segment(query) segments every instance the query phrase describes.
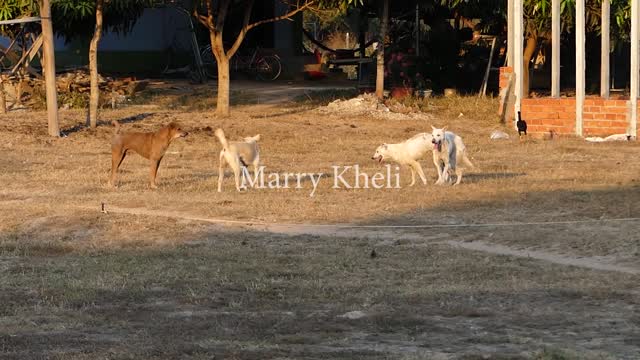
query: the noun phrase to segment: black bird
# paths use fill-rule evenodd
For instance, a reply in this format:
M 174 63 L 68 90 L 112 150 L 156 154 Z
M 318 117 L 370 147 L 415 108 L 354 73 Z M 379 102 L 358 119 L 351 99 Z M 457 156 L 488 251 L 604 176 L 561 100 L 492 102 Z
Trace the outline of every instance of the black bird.
M 377 254 L 375 250 L 376 249 L 372 249 L 371 254 L 370 252 L 370 257 L 372 258 L 376 258 L 377 256 Z
M 527 123 L 523 120 L 521 118 L 521 113 L 519 110 L 517 114 L 518 115 L 518 119 L 516 123 L 516 124 L 518 131 L 519 136 L 526 135 L 527 135 Z

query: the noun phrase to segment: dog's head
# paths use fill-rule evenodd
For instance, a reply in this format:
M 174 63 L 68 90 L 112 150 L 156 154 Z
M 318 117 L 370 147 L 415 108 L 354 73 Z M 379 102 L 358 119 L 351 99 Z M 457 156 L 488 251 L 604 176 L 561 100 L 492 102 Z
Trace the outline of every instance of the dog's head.
M 188 134 L 188 132 L 182 130 L 181 127 L 178 123 L 172 122 L 167 127 L 170 139 L 175 139 L 181 137 L 186 137 Z
M 243 139 L 245 142 L 252 143 L 258 142 L 261 138 L 261 136 L 259 133 L 258 135 L 251 137 L 246 137 Z
M 434 146 L 434 150 L 436 150 L 441 151 L 442 147 L 442 144 L 445 138 L 446 127 L 444 127 L 440 129 L 433 127 L 435 126 L 430 126 L 432 127 L 432 140 L 431 140 Z
M 376 150 L 373 156 L 372 157 L 373 160 L 378 160 L 376 161 L 382 162 L 387 155 L 388 153 L 388 145 L 386 144 L 381 144 Z

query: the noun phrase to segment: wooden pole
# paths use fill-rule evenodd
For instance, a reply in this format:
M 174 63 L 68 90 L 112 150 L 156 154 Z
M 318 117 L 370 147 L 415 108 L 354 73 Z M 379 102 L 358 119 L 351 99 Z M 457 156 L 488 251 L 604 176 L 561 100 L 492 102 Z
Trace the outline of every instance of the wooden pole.
M 508 0 L 507 7 L 508 5 L 507 29 L 507 66 L 514 66 L 514 0 Z
M 6 107 L 6 98 L 4 88 L 4 77 L 1 73 L 0 76 L 0 114 L 5 114 L 7 110 Z
M 631 13 L 631 67 L 630 71 L 631 75 L 630 96 L 630 101 L 631 111 L 628 132 L 629 135 L 637 136 L 637 126 L 638 108 L 637 103 L 639 87 L 639 51 L 640 31 L 640 27 L 638 23 L 640 20 L 640 0 L 632 0 L 631 5 L 632 6 Z
M 560 37 L 561 33 L 560 20 L 560 4 L 561 0 L 552 0 L 552 68 L 551 91 L 551 96 L 557 99 L 560 95 Z
M 524 77 L 523 70 L 524 72 L 523 55 L 523 1 L 515 1 L 513 14 L 514 20 L 513 32 L 514 50 L 515 95 L 516 99 L 514 109 L 514 114 L 517 114 L 521 109 L 521 103 L 524 93 Z
M 380 33 L 380 38 L 378 43 L 377 54 L 377 62 L 376 85 L 376 95 L 378 99 L 383 99 L 384 93 L 384 50 L 386 34 L 387 34 L 388 18 L 389 0 L 384 0 L 383 2 L 382 21 Z
M 54 43 L 53 30 L 51 18 L 50 0 L 40 0 L 40 7 L 41 23 L 43 38 L 43 70 L 45 78 L 46 97 L 48 117 L 48 131 L 51 136 L 59 137 L 60 133 L 58 120 L 57 97 L 57 93 L 55 75 L 55 66 Z
M 603 98 L 609 98 L 610 82 L 610 0 L 602 0 L 601 19 L 602 17 L 601 28 L 601 69 L 600 96 Z
M 578 136 L 583 136 L 583 112 L 585 92 L 585 0 L 576 0 L 576 29 L 576 75 L 576 122 L 575 131 Z

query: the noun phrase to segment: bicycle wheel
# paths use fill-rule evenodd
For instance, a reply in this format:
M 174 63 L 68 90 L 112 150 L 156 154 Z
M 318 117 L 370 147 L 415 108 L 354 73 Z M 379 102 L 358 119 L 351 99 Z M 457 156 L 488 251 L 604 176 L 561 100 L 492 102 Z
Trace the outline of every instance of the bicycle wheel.
M 277 79 L 281 72 L 281 64 L 279 60 L 276 56 L 265 56 L 257 60 L 256 65 L 256 69 L 258 78 L 262 80 L 268 81 L 272 81 Z
M 218 76 L 217 71 L 217 62 L 214 55 L 213 56 L 212 50 L 210 44 L 201 51 L 201 57 L 203 64 L 203 68 L 205 75 L 209 78 L 213 79 L 217 79 Z

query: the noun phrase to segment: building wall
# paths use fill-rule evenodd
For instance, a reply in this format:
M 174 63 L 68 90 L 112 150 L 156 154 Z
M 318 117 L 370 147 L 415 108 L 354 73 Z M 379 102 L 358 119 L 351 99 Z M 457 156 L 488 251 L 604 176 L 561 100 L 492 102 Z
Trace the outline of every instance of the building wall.
M 528 126 L 528 132 L 534 135 L 545 135 L 552 131 L 561 135 L 574 135 L 576 119 L 576 99 L 567 97 L 558 98 L 543 97 L 539 98 L 526 98 L 521 101 L 521 118 L 526 121 Z M 604 136 L 627 133 L 629 125 L 630 109 L 630 102 L 628 97 L 613 97 L 609 99 L 604 99 L 597 96 L 585 97 L 583 112 L 583 136 Z M 500 89 L 506 87 L 508 83 L 508 78 L 511 68 L 504 67 L 500 72 Z

